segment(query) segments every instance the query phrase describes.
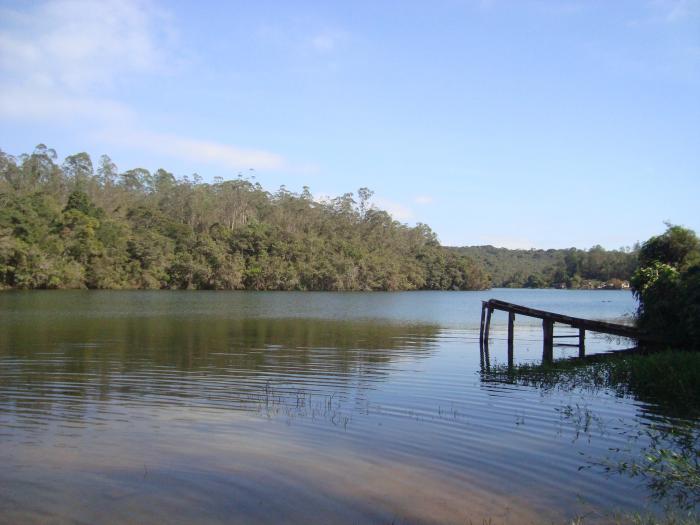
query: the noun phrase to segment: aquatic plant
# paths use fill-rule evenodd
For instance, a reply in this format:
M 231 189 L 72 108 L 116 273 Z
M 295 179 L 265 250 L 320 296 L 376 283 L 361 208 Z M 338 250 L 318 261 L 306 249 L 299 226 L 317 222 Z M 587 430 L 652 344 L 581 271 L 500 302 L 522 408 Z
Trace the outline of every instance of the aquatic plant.
M 700 353 L 670 350 L 643 354 L 631 352 L 599 355 L 584 359 L 563 360 L 548 364 L 532 364 L 526 363 L 510 368 L 504 364 L 497 364 L 489 371 L 482 374 L 487 381 L 511 382 L 547 389 L 567 390 L 580 389 L 590 392 L 606 389 L 620 396 L 630 396 L 650 404 L 663 414 L 687 418 L 700 417 Z
M 697 419 L 700 414 L 700 354 L 692 352 L 668 351 L 648 354 L 632 353 L 610 354 L 584 359 L 563 360 L 548 364 L 524 364 L 514 367 L 497 365 L 489 372 L 482 372 L 483 380 L 516 383 L 540 388 L 570 391 L 581 390 L 591 393 L 611 391 L 620 396 L 631 396 L 647 403 L 648 410 L 661 414 L 652 425 L 642 419 L 631 422 L 615 422 L 613 427 L 590 410 L 588 406 L 566 405 L 556 409 L 562 421 L 568 422 L 574 429 L 574 441 L 583 436 L 590 438 L 593 431 L 602 436 L 609 432 L 614 432 L 626 439 L 627 447 L 610 448 L 607 457 L 589 457 L 579 469 L 596 469 L 607 475 L 618 474 L 644 480 L 653 499 L 663 504 L 670 513 L 683 508 L 695 519 L 694 509 L 700 502 L 700 428 Z M 670 521 L 667 523 L 686 523 L 683 521 Z
M 700 432 L 697 426 L 691 422 L 683 424 L 676 421 L 671 425 L 658 425 L 630 427 L 628 435 L 628 447 L 624 449 L 614 448 L 610 449 L 611 455 L 602 459 L 588 461 L 591 467 L 602 469 L 606 473 L 616 473 L 643 479 L 650 490 L 654 499 L 663 503 L 667 510 L 685 509 L 692 512 L 700 502 Z

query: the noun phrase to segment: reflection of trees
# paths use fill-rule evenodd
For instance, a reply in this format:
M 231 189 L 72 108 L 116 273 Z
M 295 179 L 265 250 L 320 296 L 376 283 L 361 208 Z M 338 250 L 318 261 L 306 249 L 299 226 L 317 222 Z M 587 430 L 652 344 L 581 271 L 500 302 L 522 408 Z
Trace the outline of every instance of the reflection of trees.
M 189 319 L 160 317 L 103 319 L 36 320 L 31 323 L 7 323 L 0 333 L 0 354 L 3 364 L 0 374 L 0 406 L 7 412 L 32 416 L 42 414 L 52 418 L 81 418 L 89 405 L 116 400 L 147 404 L 183 404 L 209 407 L 254 409 L 279 412 L 279 404 L 322 408 L 325 396 L 333 396 L 334 403 L 346 396 L 358 397 L 360 391 L 383 379 L 392 363 L 405 358 L 425 357 L 430 354 L 438 327 L 426 325 L 406 325 L 307 319 Z
M 546 391 L 550 390 L 568 392 L 575 390 L 593 394 L 603 390 L 611 392 L 620 397 L 630 397 L 643 403 L 643 411 L 665 417 L 696 418 L 700 417 L 700 394 L 697 371 L 700 360 L 697 354 L 686 352 L 653 352 L 646 354 L 636 349 L 606 354 L 594 355 L 581 359 L 560 360 L 552 364 L 523 364 L 513 367 L 495 365 L 491 368 L 482 367 L 482 384 L 505 383 L 536 387 Z
M 624 439 L 625 445 L 618 447 L 609 447 L 606 456 L 587 457 L 587 465 L 579 468 L 591 468 L 608 475 L 618 474 L 641 479 L 646 485 L 653 500 L 662 503 L 667 512 L 674 513 L 676 509 L 686 510 L 693 516 L 700 518 L 693 510 L 700 502 L 700 429 L 695 422 L 668 418 L 657 418 L 650 420 L 619 421 L 608 424 L 588 407 L 566 406 L 559 410 L 563 422 L 570 423 L 577 437 L 598 432 L 602 436 L 613 433 Z
M 539 388 L 544 391 L 581 392 L 591 395 L 604 391 L 611 391 L 620 396 L 630 396 L 643 403 L 639 406 L 643 416 L 629 420 L 609 421 L 587 406 L 567 405 L 556 409 L 562 422 L 571 428 L 575 440 L 582 436 L 589 438 L 598 433 L 603 440 L 611 434 L 624 441 L 624 446 L 609 448 L 607 455 L 588 457 L 584 468 L 593 468 L 608 475 L 619 474 L 641 479 L 645 482 L 653 499 L 663 504 L 668 511 L 679 508 L 691 510 L 700 502 L 700 436 L 698 392 L 689 390 L 692 383 L 680 369 L 685 366 L 692 375 L 691 354 L 662 353 L 643 356 L 634 354 L 599 356 L 593 361 L 576 359 L 558 362 L 552 365 L 521 365 L 516 367 L 496 366 L 489 370 L 482 370 L 482 381 L 485 386 L 502 383 Z M 675 374 L 665 373 L 662 365 L 674 363 Z M 653 372 L 659 375 L 653 379 L 648 375 Z

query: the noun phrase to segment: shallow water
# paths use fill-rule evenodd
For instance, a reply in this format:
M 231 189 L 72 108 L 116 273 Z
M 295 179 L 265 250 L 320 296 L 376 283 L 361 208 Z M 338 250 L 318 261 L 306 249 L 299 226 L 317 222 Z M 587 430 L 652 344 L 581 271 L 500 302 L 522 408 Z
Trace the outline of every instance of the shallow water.
M 492 519 L 492 523 L 558 523 L 585 513 L 589 521 L 604 521 L 609 512 L 655 508 L 647 488 L 639 480 L 578 468 L 626 442 L 615 427 L 658 419 L 657 406 L 605 392 L 545 390 L 493 381 L 481 373 L 478 331 L 481 301 L 491 297 L 581 317 L 628 321 L 635 306 L 631 293 L 620 291 L 493 290 L 486 292 L 341 293 L 164 292 L 13 292 L 0 294 L 0 462 L 0 522 L 169 523 L 462 523 Z M 516 318 L 516 361 L 538 360 L 541 355 L 541 330 L 536 321 Z M 505 361 L 505 314 L 493 315 L 490 363 Z M 627 342 L 592 336 L 586 341 L 589 353 L 625 347 Z M 572 356 L 575 351 L 558 348 L 554 357 Z

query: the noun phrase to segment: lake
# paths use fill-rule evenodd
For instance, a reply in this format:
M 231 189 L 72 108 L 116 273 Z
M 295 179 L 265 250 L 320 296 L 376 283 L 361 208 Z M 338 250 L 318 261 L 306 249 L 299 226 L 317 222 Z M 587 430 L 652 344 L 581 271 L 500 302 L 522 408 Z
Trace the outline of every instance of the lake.
M 72 291 L 0 292 L 0 521 L 4 523 L 468 523 L 491 519 L 491 523 L 561 523 L 585 514 L 587 522 L 605 522 L 610 513 L 659 508 L 642 480 L 581 467 L 630 442 L 618 429 L 660 420 L 658 407 L 604 390 L 546 389 L 498 381 L 483 372 L 477 337 L 482 299 L 495 298 L 581 317 L 629 322 L 636 303 L 627 291 L 492 290 L 479 292 L 344 293 Z M 541 329 L 538 321 L 516 317 L 515 361 L 536 361 L 542 356 Z M 489 361 L 494 364 L 506 361 L 506 313 L 494 313 Z M 627 347 L 626 342 L 590 334 L 587 340 L 588 353 Z M 574 355 L 576 349 L 555 348 L 555 358 Z

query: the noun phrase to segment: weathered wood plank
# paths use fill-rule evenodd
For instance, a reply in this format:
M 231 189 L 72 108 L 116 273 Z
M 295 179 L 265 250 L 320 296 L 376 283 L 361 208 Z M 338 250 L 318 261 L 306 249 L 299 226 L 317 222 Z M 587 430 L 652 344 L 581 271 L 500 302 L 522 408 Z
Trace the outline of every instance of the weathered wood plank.
M 479 336 L 480 343 L 483 347 L 484 339 L 485 319 L 486 305 L 486 301 L 482 301 L 481 319 L 480 322 L 480 338 Z
M 657 340 L 640 333 L 635 327 L 601 321 L 589 320 L 537 309 L 502 301 L 496 299 L 492 299 L 486 302 L 489 310 L 496 309 L 517 314 L 568 325 L 572 327 L 592 331 L 603 333 L 645 341 L 655 341 Z
M 486 347 L 488 347 L 489 341 L 490 331 L 491 317 L 494 309 L 487 305 L 487 309 L 485 325 L 484 343 Z
M 512 368 L 514 360 L 514 327 L 515 313 L 511 312 L 508 312 L 508 366 Z
M 543 328 L 543 362 L 550 363 L 553 361 L 553 335 L 554 321 L 546 318 L 542 320 Z

